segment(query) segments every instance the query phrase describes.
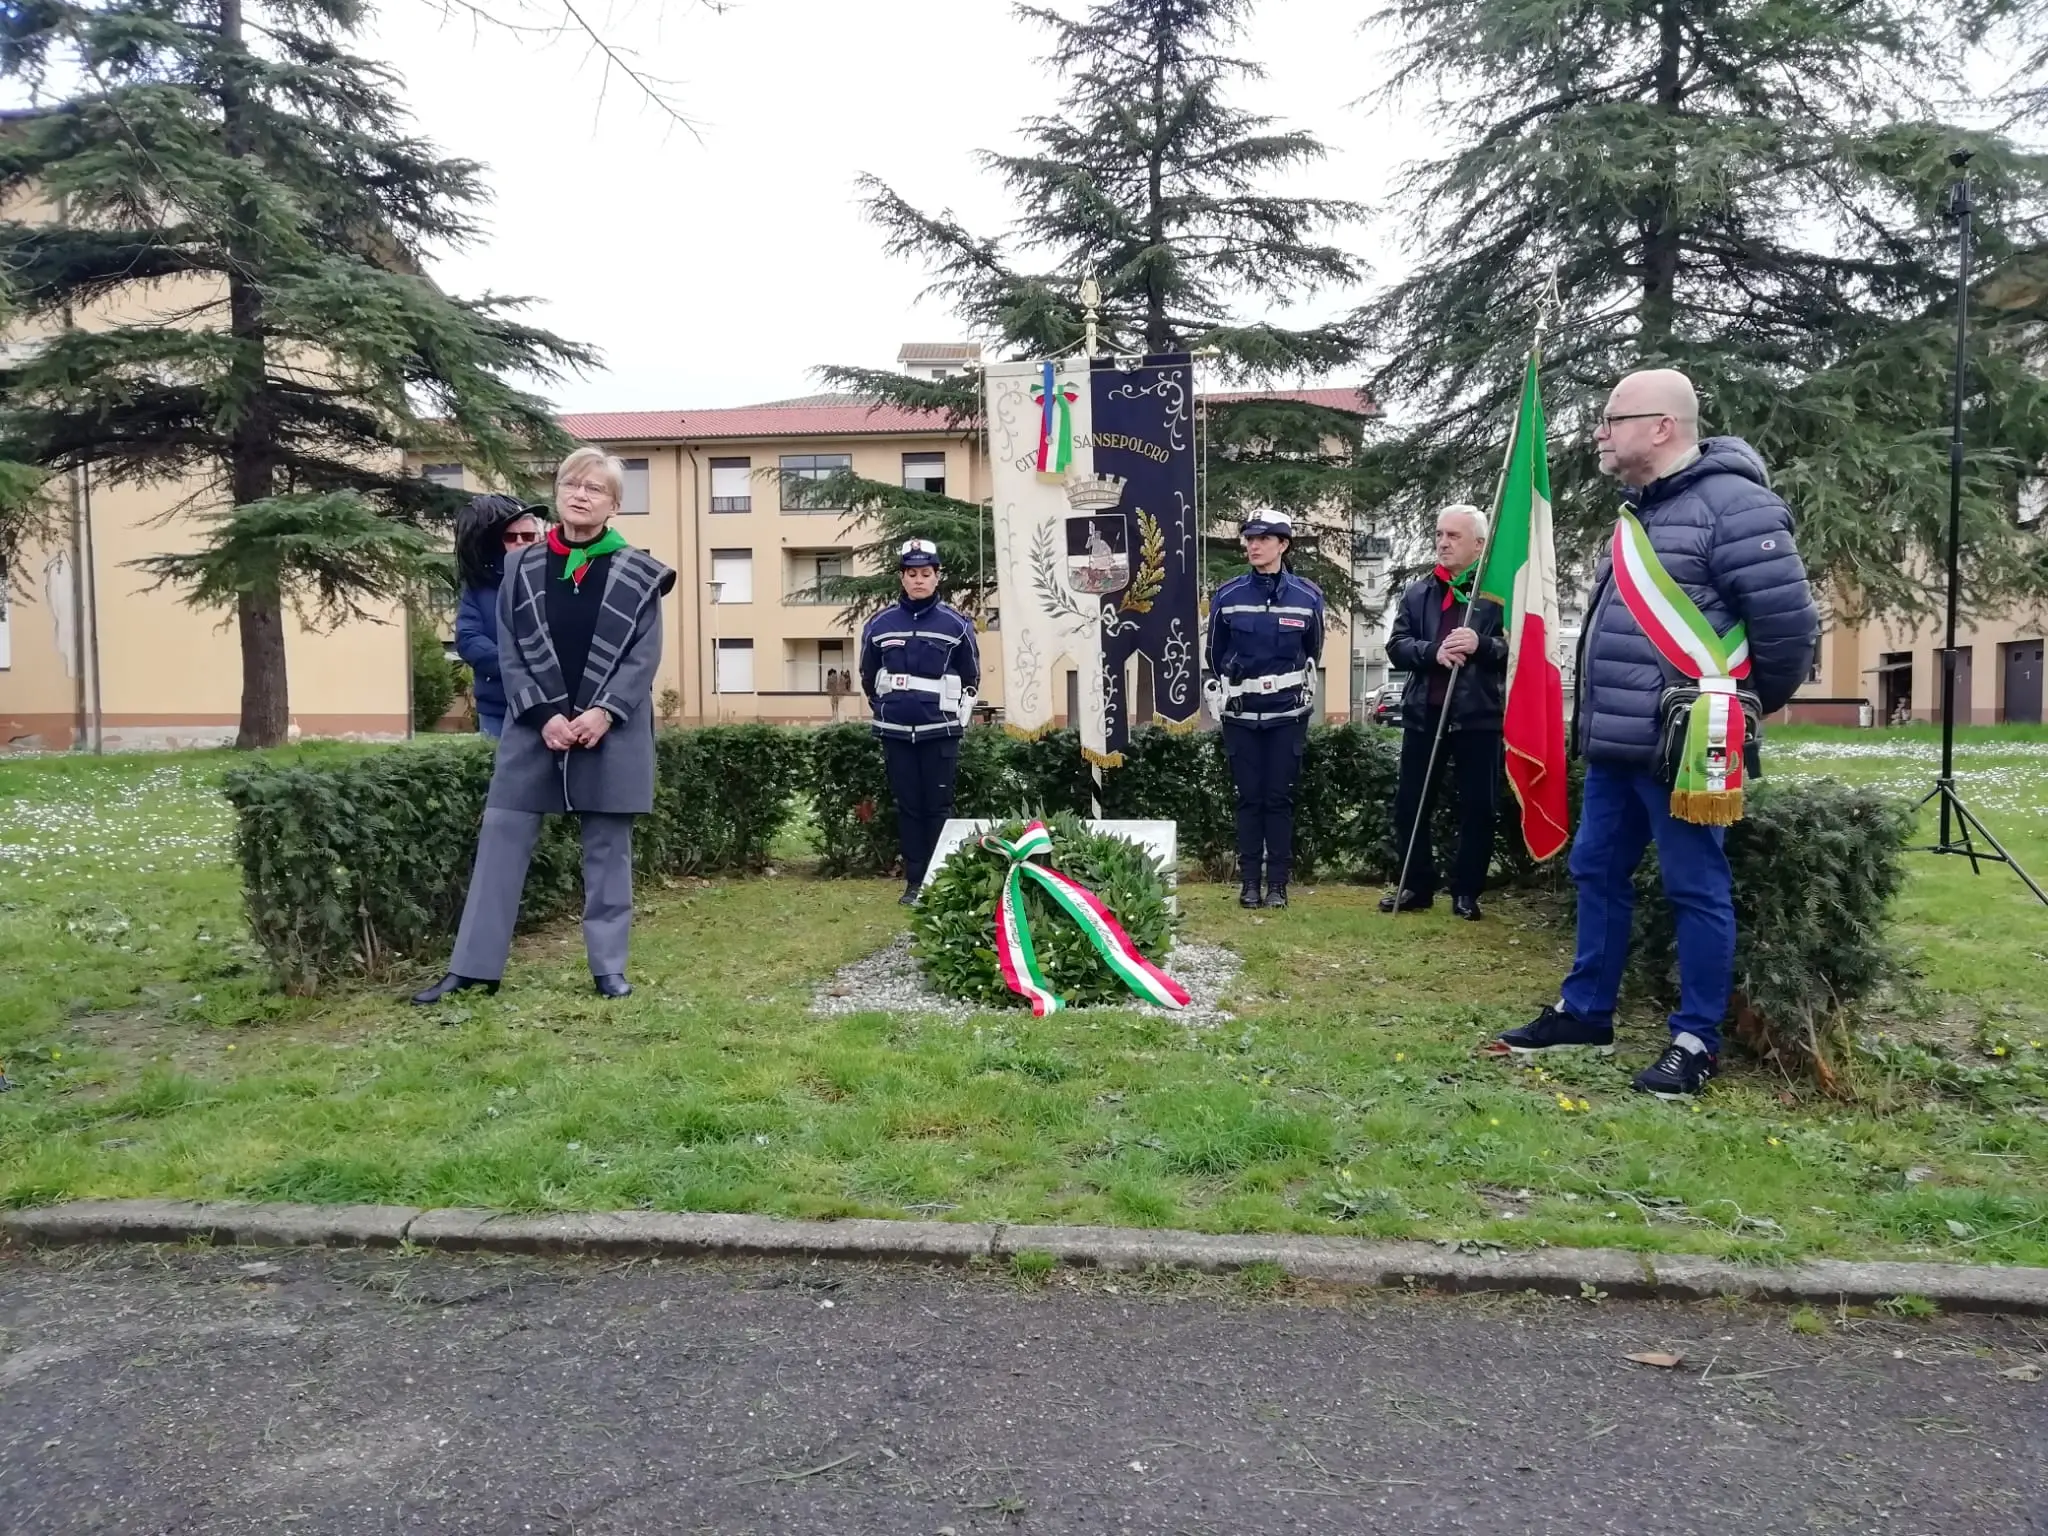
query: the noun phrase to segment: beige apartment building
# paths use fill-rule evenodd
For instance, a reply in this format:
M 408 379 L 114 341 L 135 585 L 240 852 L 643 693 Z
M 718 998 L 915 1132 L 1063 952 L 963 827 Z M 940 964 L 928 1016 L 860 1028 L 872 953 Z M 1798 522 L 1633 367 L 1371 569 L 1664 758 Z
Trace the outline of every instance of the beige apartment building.
M 1877 726 L 1939 720 L 1941 703 L 1943 628 L 1938 618 L 1916 624 L 1882 620 L 1857 626 L 1826 623 L 1813 671 L 1785 713 L 1798 722 Z M 2044 614 L 2021 612 L 1958 627 L 1957 723 L 1966 724 L 2043 721 Z

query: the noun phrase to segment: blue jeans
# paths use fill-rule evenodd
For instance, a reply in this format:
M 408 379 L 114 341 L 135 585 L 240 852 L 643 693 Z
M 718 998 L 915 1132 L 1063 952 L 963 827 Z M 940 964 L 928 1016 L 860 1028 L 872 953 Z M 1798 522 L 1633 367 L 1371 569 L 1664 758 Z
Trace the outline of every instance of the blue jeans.
M 1589 1023 L 1610 1025 L 1628 953 L 1635 899 L 1633 876 L 1647 845 L 1655 839 L 1664 892 L 1675 917 L 1680 1002 L 1668 1020 L 1674 1036 L 1688 1031 L 1716 1054 L 1732 990 L 1736 933 L 1730 869 L 1723 846 L 1725 829 L 1680 821 L 1669 813 L 1670 791 L 1649 772 L 1589 761 L 1585 780 L 1582 814 L 1568 863 L 1578 894 L 1576 957 L 1560 994 L 1565 1009 Z
M 478 710 L 478 724 L 480 734 L 494 740 L 502 738 L 506 718 L 503 712 L 487 712 Z

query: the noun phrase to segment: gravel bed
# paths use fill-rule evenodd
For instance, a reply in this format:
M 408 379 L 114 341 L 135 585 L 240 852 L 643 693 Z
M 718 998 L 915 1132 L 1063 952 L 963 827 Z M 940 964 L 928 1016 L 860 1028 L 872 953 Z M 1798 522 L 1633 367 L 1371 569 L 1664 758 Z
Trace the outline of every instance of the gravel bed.
M 958 1020 L 989 1011 L 946 998 L 929 985 L 911 953 L 911 936 L 906 933 L 884 948 L 839 970 L 820 986 L 809 1009 L 812 1014 L 832 1016 L 875 1011 L 937 1016 Z M 1091 1014 L 1145 1013 L 1204 1027 L 1230 1021 L 1234 1016 L 1219 1005 L 1241 967 L 1241 957 L 1222 946 L 1178 942 L 1165 957 L 1164 969 L 1191 994 L 1190 1006 L 1173 1011 L 1135 1000 L 1127 1004 L 1078 1008 L 1069 1011 Z

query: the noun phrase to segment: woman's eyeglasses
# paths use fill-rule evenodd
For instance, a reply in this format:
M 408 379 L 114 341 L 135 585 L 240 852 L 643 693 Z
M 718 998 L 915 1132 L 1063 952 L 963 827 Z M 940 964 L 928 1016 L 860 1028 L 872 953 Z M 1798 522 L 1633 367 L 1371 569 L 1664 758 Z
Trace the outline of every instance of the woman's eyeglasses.
M 542 537 L 542 533 L 530 531 L 508 531 L 503 536 L 503 540 L 506 545 L 526 545 L 538 542 Z

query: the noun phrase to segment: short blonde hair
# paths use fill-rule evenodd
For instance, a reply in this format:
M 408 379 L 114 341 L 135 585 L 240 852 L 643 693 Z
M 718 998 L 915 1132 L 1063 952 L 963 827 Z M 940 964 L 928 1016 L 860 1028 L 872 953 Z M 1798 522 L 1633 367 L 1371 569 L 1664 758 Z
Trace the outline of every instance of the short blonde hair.
M 615 506 L 623 502 L 624 466 L 621 460 L 599 447 L 585 445 L 571 452 L 559 465 L 555 477 L 557 493 L 564 482 L 572 478 L 581 478 L 592 470 L 598 471 Z

